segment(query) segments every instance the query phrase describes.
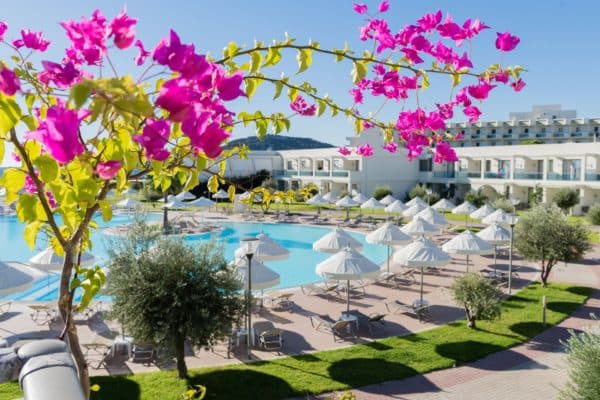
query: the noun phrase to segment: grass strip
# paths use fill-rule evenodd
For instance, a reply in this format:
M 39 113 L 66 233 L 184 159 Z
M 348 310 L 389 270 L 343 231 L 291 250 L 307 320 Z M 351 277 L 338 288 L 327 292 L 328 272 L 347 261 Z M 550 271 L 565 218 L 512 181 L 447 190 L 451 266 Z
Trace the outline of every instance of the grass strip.
M 499 320 L 489 322 L 479 321 L 477 330 L 469 330 L 464 321 L 447 324 L 424 332 L 401 337 L 386 338 L 372 343 L 249 364 L 190 370 L 191 377 L 189 381 L 178 380 L 173 370 L 125 376 L 99 377 L 91 379 L 102 388 L 91 397 L 95 400 L 126 400 L 177 399 L 189 384 L 205 384 L 208 390 L 207 399 L 280 399 L 352 388 L 405 378 L 474 361 L 488 355 L 520 344 L 563 320 L 585 302 L 593 289 L 563 284 L 550 284 L 545 288 L 535 282 L 503 302 L 503 313 Z M 22 395 L 16 383 L 0 384 L 0 400 L 12 400 Z M 548 302 L 547 326 L 541 324 L 541 299 L 545 294 Z

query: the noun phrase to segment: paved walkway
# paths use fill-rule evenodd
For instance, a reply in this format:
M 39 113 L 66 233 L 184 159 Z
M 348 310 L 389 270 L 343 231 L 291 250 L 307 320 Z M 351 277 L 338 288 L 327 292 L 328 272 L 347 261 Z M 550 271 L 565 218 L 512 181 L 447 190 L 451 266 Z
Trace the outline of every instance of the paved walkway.
M 581 329 L 591 324 L 590 313 L 600 315 L 600 289 L 595 289 L 588 301 L 573 314 L 558 325 L 545 331 L 528 342 L 510 349 L 493 354 L 467 366 L 437 371 L 397 381 L 393 381 L 353 390 L 359 400 L 399 399 L 408 400 L 467 400 L 471 399 L 500 400 L 508 399 L 539 400 L 557 399 L 559 391 L 567 382 L 567 367 L 563 350 L 560 341 L 568 338 L 570 329 Z M 600 287 L 600 265 L 596 265 L 595 271 L 596 282 L 587 282 L 589 286 Z M 318 399 L 325 399 L 329 395 L 322 395 Z

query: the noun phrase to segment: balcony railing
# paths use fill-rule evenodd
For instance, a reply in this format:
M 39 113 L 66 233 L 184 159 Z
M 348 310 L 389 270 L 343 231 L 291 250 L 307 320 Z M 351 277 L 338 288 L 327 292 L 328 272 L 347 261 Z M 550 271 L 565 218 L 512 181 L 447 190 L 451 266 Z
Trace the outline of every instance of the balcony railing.
M 548 173 L 547 175 L 547 179 L 550 180 L 572 181 L 579 181 L 580 179 L 580 175 L 578 174 L 572 174 L 574 175 L 569 174 L 553 173 Z
M 515 179 L 526 180 L 542 180 L 543 178 L 543 173 L 529 173 L 515 172 L 514 177 Z
M 313 176 L 313 171 L 311 170 L 300 170 L 299 173 L 300 176 Z
M 433 171 L 433 177 L 436 178 L 454 178 L 455 176 L 455 171 Z
M 535 137 L 538 138 L 545 138 L 547 134 L 545 133 L 536 133 Z
M 330 176 L 330 171 L 329 171 L 317 170 L 319 171 L 315 171 L 315 176 Z
M 473 134 L 469 137 L 471 137 L 471 139 L 479 139 L 480 137 L 480 135 L 478 134 Z
M 496 134 L 494 133 L 492 134 L 487 134 L 486 137 L 488 139 L 496 138 Z
M 506 179 L 506 175 L 500 172 L 485 172 L 484 175 L 485 178 L 490 179 Z
M 527 138 L 529 137 L 529 133 L 520 133 L 519 136 L 519 138 Z
M 508 138 L 512 138 L 513 134 L 512 136 L 512 133 L 506 133 L 501 136 L 505 139 Z
M 555 132 L 553 135 L 553 137 L 564 137 L 564 133 L 562 132 Z
M 573 137 L 582 137 L 583 135 L 583 133 L 581 132 L 572 132 L 571 135 Z
M 273 170 L 272 175 L 275 177 L 289 177 L 297 175 L 297 171 L 295 170 Z
M 332 172 L 331 176 L 336 177 L 347 177 L 349 176 L 349 172 L 347 171 L 332 171 Z
M 596 173 L 586 173 L 585 178 L 586 181 L 600 181 L 600 174 Z

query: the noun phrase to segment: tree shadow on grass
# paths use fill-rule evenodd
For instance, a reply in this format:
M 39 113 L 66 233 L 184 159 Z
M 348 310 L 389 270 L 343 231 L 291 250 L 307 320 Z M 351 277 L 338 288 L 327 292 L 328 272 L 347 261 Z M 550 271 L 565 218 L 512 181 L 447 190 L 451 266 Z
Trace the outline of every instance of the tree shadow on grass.
M 547 309 L 553 311 L 565 314 L 570 314 L 580 307 L 581 303 L 574 302 L 558 301 L 552 301 L 547 303 Z
M 535 321 L 529 321 L 527 322 L 519 322 L 511 325 L 509 328 L 511 331 L 526 338 L 530 338 L 537 335 L 549 327 L 541 322 Z
M 565 290 L 568 292 L 582 296 L 586 296 L 586 297 L 592 294 L 593 292 L 590 288 L 586 287 L 578 286 L 572 286 L 574 287 L 569 287 Z
M 98 384 L 101 389 L 97 392 L 92 392 L 91 396 L 91 400 L 135 400 L 140 398 L 141 391 L 138 383 L 131 380 L 126 376 L 105 376 L 93 377 L 91 380 L 91 384 Z
M 334 362 L 328 367 L 328 371 L 331 378 L 338 382 L 345 384 L 351 387 L 359 387 L 367 385 L 406 378 L 420 374 L 416 370 L 404 364 L 395 362 L 391 362 L 381 358 L 349 358 Z M 429 391 L 440 390 L 431 382 L 427 390 Z
M 188 380 L 189 386 L 198 385 L 204 385 L 207 389 L 207 399 L 214 399 L 259 400 L 273 400 L 287 398 L 300 394 L 293 389 L 287 381 L 272 375 L 245 368 L 246 369 L 226 369 L 214 370 L 206 373 L 192 374 Z
M 436 346 L 436 352 L 440 355 L 455 361 L 457 366 L 463 364 L 482 358 L 488 355 L 506 349 L 503 347 L 498 345 L 482 342 L 470 340 L 465 341 L 444 343 Z

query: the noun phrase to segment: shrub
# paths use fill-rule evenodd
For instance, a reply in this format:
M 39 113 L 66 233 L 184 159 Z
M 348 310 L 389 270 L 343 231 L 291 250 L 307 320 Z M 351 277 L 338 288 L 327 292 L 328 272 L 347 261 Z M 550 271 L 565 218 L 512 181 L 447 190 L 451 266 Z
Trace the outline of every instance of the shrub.
M 530 207 L 534 207 L 541 203 L 543 199 L 543 189 L 538 185 L 536 185 L 532 192 L 528 194 L 528 202 Z
M 471 191 L 467 193 L 466 194 L 464 200 L 469 202 L 478 208 L 484 205 L 488 199 L 486 195 L 482 193 L 481 189 L 477 191 Z
M 552 200 L 563 212 L 568 213 L 569 210 L 580 202 L 579 191 L 575 189 L 567 188 L 562 188 L 556 192 Z
M 594 225 L 600 225 L 600 204 L 597 203 L 592 206 L 589 210 L 587 214 L 587 218 L 590 223 Z
M 521 216 L 515 228 L 515 246 L 519 253 L 526 258 L 540 263 L 542 284 L 545 286 L 551 270 L 559 261 L 572 262 L 581 260 L 586 252 L 590 249 L 589 229 L 583 225 L 569 222 L 566 216 L 556 207 L 545 208 L 538 206 Z
M 416 186 L 412 188 L 409 192 L 409 198 L 412 199 L 416 197 L 420 197 L 420 198 L 424 199 L 427 194 L 427 190 L 425 186 L 420 184 L 417 184 Z
M 184 357 L 184 350 L 186 339 L 196 346 L 207 346 L 231 333 L 232 324 L 237 321 L 244 307 L 238 292 L 242 287 L 223 256 L 222 248 L 211 242 L 192 247 L 187 245 L 183 239 L 156 239 L 155 232 L 139 221 L 134 229 L 127 238 L 115 241 L 109 246 L 110 270 L 107 291 L 113 298 L 112 316 L 121 322 L 125 330 L 137 340 L 155 343 L 175 355 L 179 378 L 187 377 L 187 368 Z
M 376 200 L 380 200 L 384 198 L 384 197 L 388 195 L 392 195 L 393 193 L 390 187 L 388 186 L 377 186 L 374 190 L 372 195 Z
M 565 342 L 563 342 L 567 355 L 567 360 L 569 367 L 569 379 L 565 388 L 561 393 L 560 399 L 565 400 L 583 400 L 600 399 L 600 363 L 597 362 L 600 360 L 600 324 L 596 323 L 593 327 L 578 333 L 571 331 L 571 337 Z
M 494 201 L 493 201 L 491 206 L 496 209 L 502 209 L 504 212 L 512 214 L 514 210 L 512 203 L 508 199 L 501 197 L 499 197 L 499 198 Z
M 468 273 L 455 280 L 451 288 L 455 300 L 465 311 L 469 328 L 476 328 L 476 320 L 490 320 L 498 318 L 501 313 L 501 308 L 500 304 L 502 296 L 502 292 L 494 286 L 485 278 L 475 273 Z
M 434 204 L 438 201 L 440 200 L 440 196 L 438 193 L 434 192 L 429 192 L 425 195 L 424 199 L 429 205 L 433 205 Z

